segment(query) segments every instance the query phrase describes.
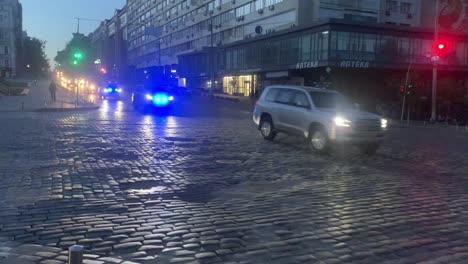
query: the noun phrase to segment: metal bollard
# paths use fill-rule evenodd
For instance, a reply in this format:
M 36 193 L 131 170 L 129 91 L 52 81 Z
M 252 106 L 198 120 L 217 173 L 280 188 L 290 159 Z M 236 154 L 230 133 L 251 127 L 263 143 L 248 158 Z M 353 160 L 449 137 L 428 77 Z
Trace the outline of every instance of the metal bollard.
M 83 246 L 78 245 L 74 245 L 74 246 L 69 247 L 69 264 L 82 264 L 83 262 Z

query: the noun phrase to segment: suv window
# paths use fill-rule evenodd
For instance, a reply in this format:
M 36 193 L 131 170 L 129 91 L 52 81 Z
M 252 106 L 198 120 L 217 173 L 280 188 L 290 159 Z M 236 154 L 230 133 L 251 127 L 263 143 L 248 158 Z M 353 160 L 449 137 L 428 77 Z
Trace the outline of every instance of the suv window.
M 293 105 L 295 106 L 307 108 L 310 108 L 310 104 L 306 94 L 304 92 L 300 91 L 296 91 L 295 94 L 293 101 Z
M 280 89 L 275 99 L 275 102 L 285 104 L 290 104 L 295 93 L 293 90 L 287 89 Z
M 275 88 L 271 89 L 269 89 L 267 94 L 266 95 L 265 100 L 270 102 L 274 102 L 277 94 L 278 94 L 279 89 Z
M 346 98 L 342 95 L 338 93 L 328 92 L 310 92 L 311 97 L 315 107 L 322 108 L 331 108 L 352 109 L 356 107 Z

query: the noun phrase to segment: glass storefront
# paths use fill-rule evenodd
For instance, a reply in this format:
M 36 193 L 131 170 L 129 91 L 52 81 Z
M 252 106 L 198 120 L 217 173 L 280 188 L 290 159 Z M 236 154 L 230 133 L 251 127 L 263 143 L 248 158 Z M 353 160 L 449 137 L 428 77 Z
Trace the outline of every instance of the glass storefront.
M 225 76 L 223 79 L 223 92 L 230 95 L 241 96 L 246 96 L 246 97 L 254 95 L 257 90 L 257 84 L 256 86 L 257 76 L 255 75 L 242 75 L 238 76 Z
M 226 48 L 223 55 L 224 69 L 229 72 L 250 69 L 273 69 L 278 70 L 294 68 L 296 64 L 304 62 L 322 62 L 361 61 L 392 65 L 407 63 L 432 64 L 428 56 L 432 50 L 433 37 L 425 33 L 384 30 L 377 32 L 359 32 L 355 29 L 349 30 L 341 30 L 333 29 L 316 32 L 309 32 L 293 33 L 252 42 Z M 439 61 L 440 64 L 459 66 L 468 66 L 468 44 L 466 39 L 450 39 L 452 43 L 447 56 Z
M 285 38 L 274 38 L 262 41 L 259 41 L 236 47 L 226 49 L 225 58 L 225 64 L 226 70 L 267 67 L 273 65 L 288 65 L 315 60 L 328 60 L 329 34 L 328 30 L 323 32 L 313 33 L 303 35 L 289 36 Z

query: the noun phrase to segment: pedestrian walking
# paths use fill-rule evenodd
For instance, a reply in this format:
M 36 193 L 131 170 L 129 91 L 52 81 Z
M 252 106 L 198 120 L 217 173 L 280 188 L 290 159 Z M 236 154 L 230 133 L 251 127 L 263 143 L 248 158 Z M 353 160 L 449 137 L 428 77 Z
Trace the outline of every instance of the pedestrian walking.
M 52 80 L 51 84 L 49 86 L 49 90 L 51 97 L 52 101 L 55 102 L 56 102 L 56 93 L 57 87 L 54 81 Z

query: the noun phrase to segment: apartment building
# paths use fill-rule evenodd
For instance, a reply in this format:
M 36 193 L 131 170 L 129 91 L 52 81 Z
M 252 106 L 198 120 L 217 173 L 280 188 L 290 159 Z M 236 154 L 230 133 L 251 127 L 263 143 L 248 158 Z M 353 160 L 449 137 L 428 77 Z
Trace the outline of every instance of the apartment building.
M 18 0 L 0 0 L 0 76 L 7 77 L 14 77 L 16 74 L 18 64 L 20 60 L 20 56 L 22 44 L 22 37 L 23 33 L 22 28 L 22 7 Z
M 90 35 L 95 51 L 96 59 L 96 74 L 106 78 L 120 80 L 124 81 L 128 79 L 128 67 L 129 69 L 127 54 L 128 54 L 127 39 L 127 14 L 126 7 L 116 10 L 113 17 L 102 22 L 96 30 Z
M 282 30 L 312 23 L 330 17 L 361 21 L 375 22 L 379 21 L 380 7 L 380 0 L 339 1 L 333 0 L 312 1 L 308 0 L 157 0 L 150 1 L 137 0 L 129 0 L 127 4 L 129 25 L 129 57 L 131 64 L 135 64 L 137 68 L 143 68 L 166 65 L 174 65 L 178 63 L 177 56 L 181 54 L 200 50 L 204 47 L 217 47 L 262 34 L 267 34 Z M 148 28 L 154 27 L 161 29 L 156 36 L 148 33 Z M 163 65 L 158 65 L 159 61 Z

